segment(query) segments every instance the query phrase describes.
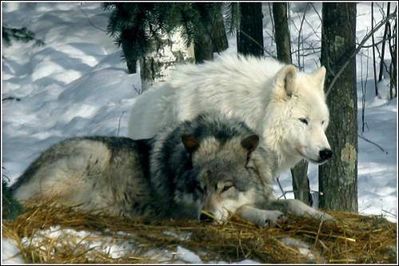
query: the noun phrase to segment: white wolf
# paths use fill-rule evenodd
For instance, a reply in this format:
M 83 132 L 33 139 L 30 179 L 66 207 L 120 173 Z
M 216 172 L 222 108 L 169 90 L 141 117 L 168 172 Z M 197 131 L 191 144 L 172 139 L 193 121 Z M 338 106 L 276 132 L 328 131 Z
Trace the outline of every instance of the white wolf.
M 282 171 L 287 170 L 303 159 L 316 163 L 322 163 L 331 158 L 332 154 L 325 132 L 329 122 L 329 111 L 325 101 L 325 95 L 323 90 L 326 70 L 322 67 L 310 74 L 299 71 L 295 66 L 281 63 L 273 59 L 224 55 L 217 60 L 198 65 L 180 65 L 172 73 L 168 80 L 158 84 L 138 97 L 131 111 L 128 129 L 128 136 L 134 139 L 147 138 L 154 136 L 162 127 L 193 118 L 201 112 L 210 111 L 215 111 L 240 118 L 250 127 L 262 136 L 262 146 L 279 158 L 271 171 L 274 177 Z

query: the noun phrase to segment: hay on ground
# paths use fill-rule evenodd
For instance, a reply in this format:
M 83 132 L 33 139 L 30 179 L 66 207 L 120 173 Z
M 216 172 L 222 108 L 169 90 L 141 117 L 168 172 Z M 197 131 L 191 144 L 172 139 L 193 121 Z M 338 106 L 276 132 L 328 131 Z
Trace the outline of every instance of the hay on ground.
M 365 216 L 344 212 L 328 212 L 338 220 L 334 222 L 321 222 L 307 218 L 289 217 L 288 221 L 274 228 L 261 228 L 234 217 L 227 223 L 220 225 L 201 223 L 197 221 L 154 221 L 132 220 L 77 212 L 73 208 L 59 207 L 49 203 L 39 206 L 26 206 L 25 212 L 12 221 L 3 221 L 3 235 L 15 240 L 21 251 L 21 255 L 27 262 L 36 263 L 151 263 L 172 262 L 177 258 L 157 256 L 153 250 L 176 251 L 177 245 L 197 253 L 203 262 L 222 260 L 226 262 L 234 262 L 246 259 L 251 259 L 264 263 L 396 263 L 396 225 L 379 216 Z M 131 243 L 117 256 L 111 249 L 123 245 L 120 243 Z

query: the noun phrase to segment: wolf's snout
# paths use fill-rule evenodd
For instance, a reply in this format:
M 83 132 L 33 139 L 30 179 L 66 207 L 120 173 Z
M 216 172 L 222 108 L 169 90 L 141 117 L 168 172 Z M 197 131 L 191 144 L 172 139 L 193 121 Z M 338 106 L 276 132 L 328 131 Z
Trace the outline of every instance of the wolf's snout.
M 325 161 L 325 160 L 329 160 L 332 156 L 332 151 L 329 149 L 324 149 L 320 151 L 319 154 L 320 160 Z

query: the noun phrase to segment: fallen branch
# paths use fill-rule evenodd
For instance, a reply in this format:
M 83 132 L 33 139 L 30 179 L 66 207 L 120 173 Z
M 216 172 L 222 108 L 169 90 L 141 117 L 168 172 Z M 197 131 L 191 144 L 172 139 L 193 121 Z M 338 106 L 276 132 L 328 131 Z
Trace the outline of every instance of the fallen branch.
M 367 142 L 368 142 L 374 145 L 380 149 L 381 151 L 386 153 L 387 155 L 388 153 L 388 152 L 384 150 L 381 146 L 374 142 L 368 139 L 363 136 L 358 134 L 358 138 L 359 137 Z
M 119 136 L 120 127 L 122 116 L 125 115 L 123 114 L 127 112 L 125 111 L 123 111 L 120 116 L 119 119 L 117 133 L 116 135 Z

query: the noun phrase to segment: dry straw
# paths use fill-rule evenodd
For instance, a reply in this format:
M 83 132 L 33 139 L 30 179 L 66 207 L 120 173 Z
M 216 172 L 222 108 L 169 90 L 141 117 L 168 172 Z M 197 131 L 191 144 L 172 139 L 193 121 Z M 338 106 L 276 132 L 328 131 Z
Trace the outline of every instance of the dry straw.
M 234 217 L 227 223 L 220 225 L 202 223 L 195 221 L 151 221 L 123 219 L 80 213 L 71 208 L 61 207 L 48 203 L 40 206 L 27 206 L 24 213 L 12 221 L 3 221 L 3 235 L 15 240 L 21 251 L 21 255 L 27 262 L 38 263 L 152 263 L 173 262 L 173 256 L 166 261 L 157 255 L 148 256 L 150 250 L 168 250 L 172 253 L 179 246 L 196 252 L 204 262 L 219 260 L 234 262 L 246 259 L 251 259 L 264 263 L 396 263 L 396 225 L 378 216 L 361 216 L 356 214 L 343 212 L 328 212 L 337 218 L 336 222 L 321 222 L 310 219 L 289 217 L 288 221 L 273 228 L 260 228 Z M 114 242 L 129 241 L 136 244 L 134 248 L 117 257 L 105 249 L 96 249 L 90 243 L 102 244 L 106 247 Z M 51 228 L 59 228 L 62 234 L 51 235 L 40 233 Z M 311 255 L 307 257 L 300 246 L 304 243 L 309 247 Z M 77 235 L 82 229 L 87 233 L 84 237 Z M 75 234 L 67 234 L 69 229 L 74 229 Z M 292 245 L 295 241 L 301 243 L 301 245 Z

